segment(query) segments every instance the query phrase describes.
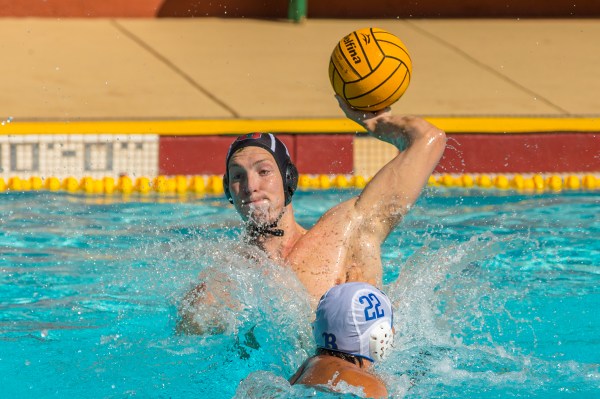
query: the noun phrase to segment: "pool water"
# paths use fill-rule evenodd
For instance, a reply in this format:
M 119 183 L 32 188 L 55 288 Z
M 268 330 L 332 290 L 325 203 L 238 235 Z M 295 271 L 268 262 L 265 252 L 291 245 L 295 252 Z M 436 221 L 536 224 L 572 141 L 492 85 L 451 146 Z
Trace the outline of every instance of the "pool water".
M 240 221 L 226 200 L 206 198 L 185 202 L 132 198 L 125 200 L 54 193 L 34 192 L 0 194 L 0 398 L 90 397 L 95 398 L 230 398 L 357 397 L 356 390 L 335 394 L 300 386 L 289 387 L 286 380 L 313 351 L 308 300 L 292 273 L 269 262 L 260 253 L 239 243 Z M 534 195 L 429 188 L 406 218 L 383 245 L 385 289 L 396 304 L 396 351 L 375 368 L 395 398 L 600 398 L 600 194 L 579 192 Z M 225 331 L 207 336 L 189 336 L 176 333 L 177 307 L 185 293 L 202 278 L 228 294 L 236 310 L 218 309 Z M 294 203 L 300 224 L 311 226 L 324 211 L 357 192 L 299 192 Z

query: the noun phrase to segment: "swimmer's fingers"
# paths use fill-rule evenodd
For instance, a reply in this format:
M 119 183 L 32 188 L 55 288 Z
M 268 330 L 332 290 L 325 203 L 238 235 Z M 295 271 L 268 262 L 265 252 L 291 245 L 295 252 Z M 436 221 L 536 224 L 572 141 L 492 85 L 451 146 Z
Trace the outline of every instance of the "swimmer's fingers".
M 350 119 L 362 125 L 364 121 L 372 118 L 376 116 L 375 113 L 362 111 L 353 108 L 338 95 L 336 94 L 335 96 L 341 109 L 346 115 Z
M 354 121 L 362 126 L 369 131 L 373 131 L 376 125 L 379 118 L 391 114 L 391 108 L 387 107 L 379 111 L 375 112 L 364 111 L 358 110 L 353 108 L 339 96 L 336 94 L 335 96 L 338 101 L 340 107 L 348 118 Z

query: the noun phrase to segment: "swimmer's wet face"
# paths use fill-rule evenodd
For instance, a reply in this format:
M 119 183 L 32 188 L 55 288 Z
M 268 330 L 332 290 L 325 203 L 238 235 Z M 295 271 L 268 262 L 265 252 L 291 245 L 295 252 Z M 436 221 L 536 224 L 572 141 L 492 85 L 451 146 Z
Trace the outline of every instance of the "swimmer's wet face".
M 249 146 L 236 151 L 231 157 L 228 164 L 229 182 L 229 187 L 234 205 L 243 220 L 259 226 L 272 224 L 280 218 L 285 206 L 285 197 L 283 189 L 283 180 L 278 166 L 272 154 L 262 148 L 254 146 Z

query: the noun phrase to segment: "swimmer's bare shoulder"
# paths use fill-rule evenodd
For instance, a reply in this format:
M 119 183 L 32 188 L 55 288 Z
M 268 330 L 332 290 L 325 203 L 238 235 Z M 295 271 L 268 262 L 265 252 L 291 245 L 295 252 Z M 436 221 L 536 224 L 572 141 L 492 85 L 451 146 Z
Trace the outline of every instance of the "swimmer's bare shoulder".
M 381 286 L 381 251 L 378 239 L 372 229 L 366 228 L 361 217 L 356 215 L 355 204 L 358 198 L 353 198 L 334 207 L 325 213 L 294 245 L 285 260 L 308 290 L 313 300 L 317 300 L 331 286 L 353 281 L 363 281 L 377 286 Z
M 362 388 L 365 395 L 369 398 L 388 398 L 388 391 L 382 381 L 372 374 L 352 364 L 345 360 L 331 356 L 315 356 L 307 359 L 300 369 L 291 377 L 289 381 L 292 385 L 299 384 L 313 386 L 322 385 L 334 387 L 342 381 L 349 385 Z

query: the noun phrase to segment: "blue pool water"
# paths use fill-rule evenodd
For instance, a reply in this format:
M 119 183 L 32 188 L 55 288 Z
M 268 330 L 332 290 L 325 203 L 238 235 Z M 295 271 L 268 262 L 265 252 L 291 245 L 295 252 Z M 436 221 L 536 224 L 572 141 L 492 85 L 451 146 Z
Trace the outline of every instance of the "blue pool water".
M 286 380 L 312 351 L 309 303 L 292 273 L 269 263 L 258 254 L 250 262 L 246 254 L 254 250 L 238 243 L 239 220 L 225 200 L 205 198 L 186 202 L 131 199 L 127 200 L 33 192 L 0 194 L 0 398 L 108 398 L 355 397 L 352 393 L 332 394 L 286 384 Z M 376 369 L 395 398 L 600 398 L 600 194 L 588 193 L 521 195 L 505 192 L 475 192 L 429 189 L 384 245 L 384 288 L 399 305 L 396 311 L 397 346 L 393 355 Z M 212 281 L 230 294 L 240 310 L 221 314 L 228 330 L 212 336 L 186 336 L 175 333 L 177 306 L 184 294 L 200 278 Z M 300 223 L 310 227 L 324 211 L 355 192 L 300 192 L 294 200 Z

